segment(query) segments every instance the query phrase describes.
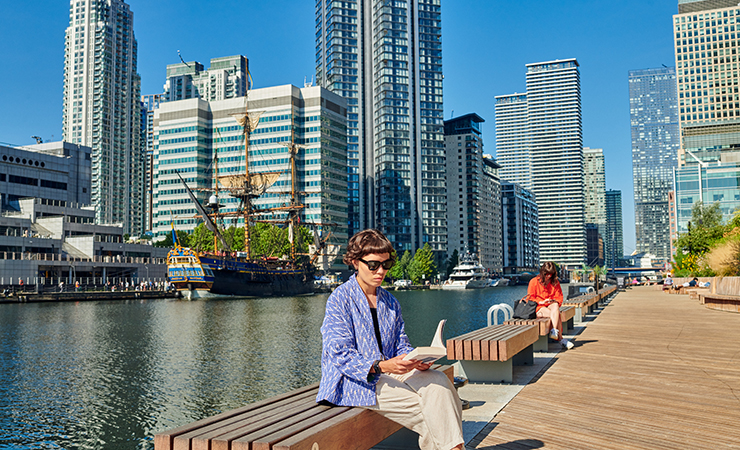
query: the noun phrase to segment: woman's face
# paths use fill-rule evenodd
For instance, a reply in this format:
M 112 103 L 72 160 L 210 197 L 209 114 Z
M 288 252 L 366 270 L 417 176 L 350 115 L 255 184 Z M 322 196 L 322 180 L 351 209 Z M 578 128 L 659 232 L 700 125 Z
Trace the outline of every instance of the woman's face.
M 385 269 L 381 264 L 376 270 L 370 270 L 368 266 L 365 262 L 377 261 L 379 263 L 387 261 L 391 258 L 390 253 L 384 253 L 380 254 L 368 254 L 354 261 L 354 265 L 357 271 L 357 278 L 360 283 L 373 288 L 381 286 L 383 280 L 389 269 Z

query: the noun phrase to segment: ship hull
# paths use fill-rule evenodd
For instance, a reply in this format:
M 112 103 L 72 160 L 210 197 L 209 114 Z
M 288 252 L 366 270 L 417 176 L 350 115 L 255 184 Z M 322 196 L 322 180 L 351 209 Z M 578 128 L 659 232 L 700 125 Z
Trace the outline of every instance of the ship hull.
M 211 294 L 247 297 L 270 297 L 312 294 L 314 289 L 313 273 L 306 269 L 272 268 L 257 262 L 236 261 L 232 259 L 204 256 L 200 256 L 201 263 L 210 268 L 213 274 L 214 280 L 210 290 Z
M 314 290 L 312 277 L 305 273 L 265 274 L 255 278 L 248 273 L 231 270 L 219 270 L 214 272 L 214 282 L 210 290 L 211 294 L 247 297 L 273 297 L 312 294 Z

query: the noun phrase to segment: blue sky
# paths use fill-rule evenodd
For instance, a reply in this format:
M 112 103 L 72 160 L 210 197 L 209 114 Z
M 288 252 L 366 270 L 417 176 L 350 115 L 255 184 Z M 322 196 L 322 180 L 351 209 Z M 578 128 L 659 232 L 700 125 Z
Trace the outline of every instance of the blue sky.
M 671 18 L 677 11 L 677 0 L 442 0 L 442 24 L 445 118 L 475 112 L 486 120 L 483 126 L 485 152 L 495 154 L 494 96 L 525 91 L 525 63 L 576 57 L 581 64 L 584 146 L 605 149 L 607 188 L 622 190 L 625 254 L 634 251 L 635 242 L 628 87 L 628 70 L 674 65 Z M 207 66 L 211 58 L 244 53 L 249 59 L 255 88 L 292 83 L 301 86 L 314 75 L 314 0 L 216 1 L 128 0 L 134 15 L 134 30 L 138 45 L 138 66 L 144 94 L 161 92 L 167 64 L 178 63 L 178 49 L 187 61 L 197 60 Z M 35 143 L 29 136 L 38 135 L 46 141 L 61 139 L 64 33 L 68 23 L 68 2 L 64 0 L 40 0 L 26 3 L 1 0 L 0 39 L 2 43 L 0 83 L 4 90 L 0 99 L 0 142 L 18 145 Z

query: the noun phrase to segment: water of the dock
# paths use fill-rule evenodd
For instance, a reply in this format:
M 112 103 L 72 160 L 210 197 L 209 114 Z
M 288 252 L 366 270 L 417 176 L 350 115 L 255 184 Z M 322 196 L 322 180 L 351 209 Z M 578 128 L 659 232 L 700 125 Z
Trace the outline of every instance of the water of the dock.
M 585 328 L 575 339 L 576 348 L 556 355 L 546 369 L 520 390 L 516 395 L 467 445 L 467 449 L 697 449 L 740 448 L 740 314 L 711 310 L 685 295 L 668 295 L 647 285 L 619 293 Z M 498 386 L 487 386 L 487 390 L 497 390 Z

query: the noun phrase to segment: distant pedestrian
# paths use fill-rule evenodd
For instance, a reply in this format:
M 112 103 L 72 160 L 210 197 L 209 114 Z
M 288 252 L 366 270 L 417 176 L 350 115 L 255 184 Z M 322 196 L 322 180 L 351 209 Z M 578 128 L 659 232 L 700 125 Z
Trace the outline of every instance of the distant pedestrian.
M 545 318 L 549 317 L 551 322 L 551 329 L 549 337 L 558 342 L 567 349 L 573 348 L 574 344 L 562 337 L 562 324 L 560 316 L 560 308 L 563 302 L 563 296 L 562 289 L 557 276 L 557 267 L 555 263 L 548 261 L 543 264 L 540 269 L 540 275 L 529 281 L 527 296 L 523 300 L 529 300 L 537 302 L 536 316 L 540 318 Z

